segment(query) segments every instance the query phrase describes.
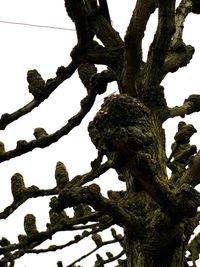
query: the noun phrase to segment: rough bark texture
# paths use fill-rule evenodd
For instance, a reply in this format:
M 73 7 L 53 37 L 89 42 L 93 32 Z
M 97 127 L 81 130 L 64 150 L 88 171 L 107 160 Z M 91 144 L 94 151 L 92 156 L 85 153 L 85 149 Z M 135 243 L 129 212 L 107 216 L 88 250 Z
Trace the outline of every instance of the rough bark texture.
M 172 152 L 168 159 L 166 155 L 164 123 L 168 118 L 181 117 L 200 111 L 200 95 L 190 95 L 180 107 L 168 108 L 165 98 L 165 91 L 161 83 L 167 74 L 187 65 L 193 56 L 194 48 L 185 44 L 182 38 L 184 22 L 190 12 L 199 14 L 199 0 L 182 0 L 179 6 L 175 8 L 176 0 L 137 0 L 123 41 L 112 25 L 107 1 L 85 0 L 65 0 L 66 11 L 75 24 L 77 35 L 77 44 L 71 51 L 72 62 L 66 67 L 61 67 L 57 70 L 56 77 L 45 82 L 37 70 L 30 70 L 27 75 L 29 90 L 34 99 L 24 107 L 12 114 L 3 114 L 0 121 L 0 130 L 42 103 L 60 84 L 78 70 L 79 77 L 87 92 L 86 96 L 80 103 L 80 111 L 68 120 L 67 124 L 54 133 L 49 134 L 42 128 L 36 128 L 34 132 L 35 139 L 29 142 L 19 139 L 15 149 L 6 152 L 2 141 L 0 145 L 0 163 L 28 152 L 37 147 L 44 148 L 57 141 L 79 124 L 93 106 L 96 95 L 105 93 L 109 82 L 117 82 L 119 94 L 114 94 L 107 97 L 88 127 L 90 137 L 98 152 L 97 158 L 91 162 L 91 170 L 87 173 L 71 178 L 62 162 L 57 163 L 55 171 L 56 188 L 43 190 L 35 186 L 25 187 L 23 176 L 17 173 L 12 176 L 11 181 L 13 203 L 0 213 L 0 219 L 5 219 L 28 199 L 41 196 L 53 196 L 50 202 L 50 220 L 45 231 L 39 232 L 36 226 L 36 217 L 32 214 L 27 214 L 24 219 L 25 235 L 19 235 L 17 244 L 12 244 L 5 238 L 0 239 L 0 264 L 8 264 L 13 267 L 14 260 L 28 253 L 39 253 L 57 250 L 63 247 L 56 245 L 43 250 L 34 248 L 60 231 L 82 231 L 80 235 L 75 235 L 73 239 L 62 246 L 67 247 L 91 235 L 96 247 L 92 252 L 81 257 L 67 266 L 72 266 L 93 252 L 108 244 L 119 243 L 122 251 L 116 255 L 108 252 L 105 259 L 98 254 L 94 266 L 104 266 L 118 259 L 118 267 L 186 267 L 191 260 L 194 267 L 200 251 L 199 234 L 189 243 L 192 234 L 199 222 L 198 208 L 200 203 L 200 194 L 194 187 L 200 183 L 200 154 L 195 145 L 190 145 L 190 138 L 197 131 L 192 125 L 180 121 L 172 146 Z M 106 197 L 102 195 L 97 178 L 111 168 L 115 170 L 119 180 L 124 182 L 126 190 L 117 192 L 109 190 Z M 142 61 L 142 42 L 148 20 L 155 10 L 158 10 L 158 24 L 154 39 L 149 48 L 147 62 Z M 110 228 L 113 238 L 109 241 L 103 241 L 99 233 Z M 110 227 L 116 224 L 123 229 L 123 235 L 117 234 L 116 230 Z M 95 64 L 102 64 L 106 66 L 105 70 L 98 74 Z M 66 214 L 67 209 L 73 207 L 74 215 L 70 217 Z M 167 168 L 171 170 L 171 178 L 167 172 Z M 62 267 L 63 263 L 59 261 L 57 266 Z M 104 155 L 108 160 L 102 163 Z M 191 253 L 186 258 L 186 251 Z M 124 254 L 127 259 L 120 259 Z M 96 35 L 97 42 L 93 40 Z

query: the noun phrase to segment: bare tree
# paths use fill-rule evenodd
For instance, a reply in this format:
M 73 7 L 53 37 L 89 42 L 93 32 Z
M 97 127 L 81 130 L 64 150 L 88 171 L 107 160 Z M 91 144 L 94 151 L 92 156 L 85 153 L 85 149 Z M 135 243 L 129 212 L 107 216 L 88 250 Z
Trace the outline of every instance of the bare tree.
M 107 97 L 88 128 L 90 137 L 97 150 L 97 157 L 91 163 L 91 169 L 86 173 L 70 178 L 64 164 L 58 161 L 55 171 L 56 187 L 45 190 L 34 186 L 26 187 L 22 175 L 17 173 L 12 176 L 11 183 L 13 202 L 0 213 L 0 219 L 7 219 L 18 207 L 31 198 L 51 196 L 49 215 L 50 220 L 45 231 L 39 232 L 36 226 L 36 217 L 32 214 L 27 214 L 24 219 L 24 228 L 26 235 L 18 235 L 18 243 L 13 244 L 3 236 L 0 242 L 0 266 L 14 266 L 15 260 L 27 253 L 43 253 L 65 248 L 91 236 L 96 245 L 92 251 L 82 256 L 72 263 L 57 262 L 58 267 L 73 266 L 102 247 L 110 244 L 119 243 L 121 251 L 114 256 L 110 251 L 105 258 L 98 254 L 94 266 L 106 266 L 117 260 L 120 267 L 186 267 L 190 261 L 195 267 L 200 251 L 200 242 L 199 233 L 192 241 L 190 238 L 198 224 L 200 215 L 197 209 L 200 203 L 200 196 L 195 187 L 200 183 L 200 154 L 195 145 L 190 145 L 190 138 L 196 131 L 193 125 L 180 121 L 169 158 L 166 157 L 164 122 L 170 118 L 181 117 L 200 111 L 200 95 L 189 95 L 182 106 L 168 107 L 165 98 L 165 92 L 161 83 L 168 73 L 175 72 L 189 63 L 194 53 L 194 47 L 185 44 L 182 38 L 185 18 L 191 13 L 200 14 L 200 2 L 196 0 L 182 0 L 176 8 L 176 0 L 137 0 L 123 41 L 112 25 L 107 0 L 65 0 L 65 7 L 68 15 L 75 24 L 77 36 L 77 45 L 71 50 L 71 61 L 67 67 L 59 66 L 55 78 L 44 81 L 36 69 L 28 71 L 29 92 L 34 96 L 32 101 L 12 114 L 3 114 L 0 120 L 0 129 L 4 130 L 7 126 L 43 103 L 59 85 L 72 76 L 77 69 L 81 81 L 87 91 L 87 95 L 80 103 L 80 111 L 68 120 L 67 124 L 50 135 L 42 127 L 34 130 L 35 139 L 29 142 L 19 140 L 15 149 L 6 152 L 3 143 L 0 144 L 0 163 L 31 151 L 36 148 L 45 148 L 69 133 L 74 127 L 78 126 L 93 106 L 96 96 L 106 91 L 108 83 L 117 82 L 119 93 Z M 102 195 L 98 180 L 110 169 L 114 169 L 119 180 L 125 184 L 126 190 L 116 191 L 109 190 L 106 197 Z M 158 25 L 153 41 L 149 47 L 147 59 L 144 63 L 142 52 L 142 42 L 149 17 L 158 9 Z M 56 233 L 62 231 L 71 231 L 79 230 L 79 234 L 62 245 L 53 245 L 45 249 L 37 248 L 40 244 L 49 239 Z M 111 229 L 112 240 L 102 240 L 101 232 Z M 106 69 L 98 73 L 96 64 L 104 65 Z M 114 224 L 123 229 L 123 235 L 115 231 Z M 69 207 L 74 209 L 73 217 L 67 214 Z M 172 170 L 169 175 L 167 169 Z

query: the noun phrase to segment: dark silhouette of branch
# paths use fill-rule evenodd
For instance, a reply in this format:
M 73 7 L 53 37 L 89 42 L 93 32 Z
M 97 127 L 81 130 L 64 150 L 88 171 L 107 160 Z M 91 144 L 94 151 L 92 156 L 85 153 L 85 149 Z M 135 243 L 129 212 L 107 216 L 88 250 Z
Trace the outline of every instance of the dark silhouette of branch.
M 180 179 L 179 178 L 178 185 L 180 185 L 185 184 L 183 183 L 189 184 L 194 187 L 200 183 L 200 151 L 198 151 L 198 152 L 195 156 L 191 157 L 189 162 L 188 167 Z
M 104 230 L 108 228 L 112 225 L 112 220 L 106 224 L 101 224 L 95 225 L 94 230 L 92 225 L 84 228 L 93 229 L 89 232 L 87 231 L 83 231 L 82 235 L 74 235 L 74 239 L 63 245 L 57 246 L 53 245 L 46 249 L 34 250 L 33 248 L 41 244 L 46 240 L 51 239 L 54 234 L 60 231 L 68 231 L 79 230 L 79 227 L 73 228 L 74 225 L 83 223 L 84 224 L 90 220 L 98 220 L 98 217 L 103 218 L 100 213 L 92 213 L 81 218 L 80 217 L 76 219 L 72 217 L 72 219 L 67 217 L 61 213 L 57 214 L 52 214 L 55 218 L 50 217 L 51 220 L 54 219 L 48 226 L 47 230 L 42 232 L 37 231 L 33 233 L 32 230 L 33 228 L 31 222 L 27 223 L 27 229 L 26 231 L 27 235 L 19 235 L 18 240 L 19 238 L 19 244 L 10 244 L 8 241 L 5 245 L 1 240 L 0 243 L 4 244 L 0 249 L 0 254 L 6 255 L 0 260 L 0 264 L 12 261 L 22 256 L 26 253 L 41 253 L 50 251 L 54 251 L 58 249 L 61 249 L 76 243 L 89 236 Z M 30 227 L 31 232 L 28 231 L 29 227 Z M 12 250 L 14 252 L 11 254 Z
M 195 145 L 190 145 L 190 139 L 195 132 L 196 134 L 196 130 L 193 125 L 189 124 L 184 123 L 186 122 L 181 121 L 178 125 L 178 130 L 174 137 L 175 141 L 172 145 L 171 147 L 172 151 L 167 161 L 167 165 L 171 170 L 172 172 L 170 180 L 174 183 L 179 183 L 179 181 L 186 170 L 186 166 L 191 163 L 192 157 L 195 153 L 196 155 L 197 149 Z
M 62 245 L 51 245 L 47 248 L 41 249 L 36 249 L 28 250 L 27 253 L 30 254 L 38 254 L 42 253 L 51 252 L 63 249 L 64 248 L 68 247 L 74 244 L 76 244 L 82 240 L 99 232 L 101 230 L 98 228 L 99 224 L 93 224 L 85 226 L 85 229 L 93 229 L 89 231 L 88 230 L 83 232 L 82 235 L 75 236 L 74 240 L 72 240 Z M 71 229 L 74 230 L 80 230 L 84 227 L 77 227 L 77 229 Z M 114 240 L 113 241 L 112 243 L 116 243 L 118 241 Z M 107 245 L 107 243 L 102 245 Z M 77 262 L 79 261 L 81 260 L 77 260 Z
M 16 149 L 12 150 L 11 150 L 0 155 L 0 162 L 2 162 L 29 152 L 38 147 L 43 148 L 48 146 L 55 142 L 56 142 L 62 137 L 66 135 L 75 127 L 80 124 L 82 120 L 92 107 L 94 103 L 96 95 L 96 93 L 94 92 L 90 92 L 81 102 L 81 108 L 79 112 L 71 118 L 69 119 L 67 124 L 60 129 L 58 130 L 54 133 L 44 137 L 34 140 L 27 142 L 23 140 L 18 142 Z
M 22 194 L 22 199 L 19 201 L 13 201 L 13 203 L 5 208 L 1 213 L 0 211 L 0 219 L 5 219 L 15 211 L 20 206 L 26 201 L 31 198 L 34 198 L 44 196 L 51 196 L 57 194 L 58 191 L 55 189 L 50 189 L 42 190 L 36 187 L 37 186 L 31 186 L 33 187 L 26 188 L 24 194 L 23 196 Z
M 72 19 L 75 24 L 77 36 L 78 46 L 82 48 L 87 47 L 89 44 L 91 40 L 90 37 L 90 33 L 88 27 L 87 15 L 84 1 L 82 0 L 68 0 L 64 2 L 67 9 L 69 15 L 69 12 Z
M 146 72 L 145 87 L 149 89 L 152 85 L 156 85 L 156 83 L 160 84 L 160 72 L 163 65 L 170 45 L 171 39 L 174 33 L 175 29 L 175 0 L 171 1 L 169 0 L 163 1 L 159 0 L 158 3 L 158 24 L 155 36 L 153 41 L 150 47 L 148 54 L 146 66 Z M 162 37 L 165 36 L 165 38 Z
M 107 2 L 107 0 L 99 0 L 100 10 L 100 14 L 102 14 L 107 20 L 111 25 L 111 22 L 109 10 Z
M 140 71 L 142 60 L 142 41 L 146 27 L 148 21 L 150 16 L 155 10 L 156 7 L 154 1 L 150 0 L 151 1 L 139 0 L 136 2 L 136 6 L 133 12 L 130 23 L 127 30 L 125 37 L 125 57 L 122 81 L 122 93 L 127 93 L 133 96 L 137 96 L 136 92 L 135 83 L 137 78 Z
M 103 242 L 103 240 L 101 244 L 89 252 L 77 259 L 65 267 L 71 267 L 78 262 L 79 262 L 84 259 L 86 258 L 104 246 L 116 243 L 117 242 L 114 238 L 114 240 L 106 241 Z M 113 259 L 105 260 L 104 263 L 108 263 L 113 261 L 121 257 L 124 253 L 124 251 L 122 252 L 118 255 L 117 256 L 112 258 Z M 123 240 L 123 239 L 124 238 L 120 239 Z
M 57 195 L 60 189 L 70 185 L 80 186 L 92 181 L 97 178 L 111 168 L 114 163 L 110 160 L 109 160 L 102 164 L 98 162 L 99 158 L 98 158 L 91 163 L 93 167 L 92 167 L 91 171 L 82 175 L 75 176 L 69 183 L 67 171 L 63 163 L 59 162 L 57 163 L 55 172 L 55 176 L 57 187 L 50 189 L 40 189 L 35 186 L 25 187 L 23 180 L 23 176 L 18 173 L 14 174 L 12 178 L 11 177 L 12 183 L 12 191 L 14 199 L 11 205 L 7 206 L 0 214 L 0 219 L 6 219 L 10 215 L 20 206 L 26 201 L 31 198 L 35 198 L 43 196 L 50 196 Z
M 123 249 L 120 253 L 115 256 L 109 256 L 111 257 L 106 260 L 104 260 L 101 262 L 96 264 L 97 267 L 101 267 L 103 265 L 101 264 L 106 264 L 112 262 L 116 260 L 119 260 L 125 253 Z
M 110 160 L 109 160 L 95 168 L 92 168 L 92 170 L 86 174 L 81 176 L 81 179 L 80 176 L 74 178 L 76 186 L 80 186 L 92 181 L 98 177 L 102 174 L 106 172 L 108 169 L 112 168 L 113 164 L 114 163 Z
M 62 82 L 71 77 L 71 76 L 75 71 L 77 69 L 77 65 L 72 62 L 66 67 L 61 66 L 63 67 L 58 68 L 57 72 L 57 76 L 55 78 L 47 80 L 47 81 L 44 85 L 44 87 L 42 93 L 39 98 L 35 98 L 29 103 L 23 107 L 11 114 L 6 113 L 1 116 L 0 123 L 0 130 L 4 130 L 6 127 L 8 125 L 14 121 L 18 119 L 24 115 L 30 112 L 35 108 L 39 106 L 44 100 L 48 98 L 51 94 Z

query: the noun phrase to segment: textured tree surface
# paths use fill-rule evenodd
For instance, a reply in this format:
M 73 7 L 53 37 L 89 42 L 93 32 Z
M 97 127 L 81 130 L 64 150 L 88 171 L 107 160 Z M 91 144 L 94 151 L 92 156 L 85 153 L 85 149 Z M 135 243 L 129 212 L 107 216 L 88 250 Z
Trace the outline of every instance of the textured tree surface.
M 189 64 L 194 52 L 194 48 L 184 43 L 183 37 L 184 21 L 190 13 L 200 14 L 200 2 L 196 0 L 182 0 L 177 7 L 175 0 L 137 0 L 126 33 L 124 41 L 112 26 L 107 0 L 65 0 L 63 7 L 76 26 L 77 43 L 71 52 L 71 61 L 67 67 L 59 66 L 55 78 L 44 80 L 37 70 L 29 70 L 27 74 L 28 88 L 33 97 L 32 101 L 12 114 L 2 114 L 0 121 L 0 129 L 4 130 L 8 125 L 30 112 L 44 102 L 61 84 L 78 70 L 79 77 L 88 94 L 80 103 L 80 111 L 68 120 L 67 124 L 53 133 L 48 133 L 42 128 L 36 128 L 33 134 L 35 138 L 31 141 L 19 140 L 13 150 L 5 151 L 4 144 L 0 141 L 0 163 L 9 160 L 38 148 L 44 149 L 60 139 L 81 123 L 83 119 L 92 108 L 97 95 L 105 93 L 109 83 L 116 82 L 119 92 L 106 97 L 100 109 L 88 126 L 89 135 L 97 151 L 97 157 L 91 163 L 91 169 L 87 173 L 78 175 L 73 178 L 69 175 L 66 167 L 62 162 L 58 162 L 55 169 L 56 187 L 48 189 L 42 189 L 34 185 L 26 188 L 23 176 L 16 172 L 11 178 L 11 190 L 14 201 L 0 213 L 0 219 L 6 219 L 24 203 L 31 198 L 51 196 L 48 221 L 45 231 L 38 231 L 37 226 L 37 218 L 32 214 L 27 214 L 24 219 L 24 234 L 19 234 L 17 243 L 11 243 L 5 236 L 0 239 L 0 266 L 10 267 L 15 265 L 15 260 L 28 253 L 46 253 L 59 250 L 80 242 L 84 239 L 92 238 L 96 247 L 87 254 L 77 256 L 77 260 L 71 263 L 59 261 L 57 267 L 82 266 L 80 261 L 105 246 L 117 243 L 121 250 L 116 253 L 107 252 L 106 256 L 97 254 L 93 266 L 144 267 L 177 267 L 196 266 L 200 251 L 200 234 L 190 239 L 199 223 L 200 216 L 198 209 L 200 202 L 200 194 L 195 188 L 200 182 L 200 154 L 195 145 L 190 145 L 190 139 L 196 131 L 193 125 L 179 122 L 172 146 L 171 155 L 167 158 L 163 123 L 170 118 L 181 117 L 200 111 L 200 94 L 190 95 L 181 106 L 169 108 L 165 99 L 165 90 L 161 83 L 168 73 L 172 73 Z M 118 179 L 125 184 L 125 190 L 118 191 L 108 190 L 106 197 L 98 184 L 102 175 L 110 169 L 116 172 Z M 149 17 L 158 10 L 158 23 L 154 38 L 148 50 L 147 60 L 144 61 L 142 53 L 142 43 Z M 60 231 L 76 232 L 80 231 L 62 245 L 55 244 L 42 249 L 37 247 Z M 112 239 L 106 240 L 101 236 L 102 232 L 110 230 Z M 99 64 L 104 65 L 104 70 L 99 73 L 95 67 Z M 67 214 L 70 207 L 74 210 L 73 215 Z M 115 228 L 115 224 L 123 230 L 119 233 Z

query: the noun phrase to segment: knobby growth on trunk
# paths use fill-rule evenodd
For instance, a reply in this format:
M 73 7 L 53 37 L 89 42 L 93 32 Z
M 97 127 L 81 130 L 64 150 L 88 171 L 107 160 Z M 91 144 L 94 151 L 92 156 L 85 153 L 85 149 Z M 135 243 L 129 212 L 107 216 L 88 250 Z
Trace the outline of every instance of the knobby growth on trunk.
M 191 236 L 199 223 L 200 215 L 198 211 L 200 196 L 195 187 L 200 183 L 200 153 L 195 145 L 190 145 L 190 138 L 196 131 L 193 125 L 180 121 L 178 125 L 170 157 L 166 157 L 164 122 L 170 118 L 181 117 L 200 111 L 200 95 L 190 95 L 181 106 L 169 108 L 165 99 L 165 90 L 161 83 L 167 74 L 175 72 L 190 63 L 195 48 L 184 43 L 183 37 L 184 21 L 190 13 L 200 14 L 200 2 L 196 0 L 182 0 L 177 7 L 175 0 L 137 0 L 124 39 L 122 39 L 112 25 L 107 0 L 65 0 L 65 7 L 68 15 L 75 24 L 78 44 L 71 50 L 71 61 L 68 66 L 58 68 L 55 78 L 44 81 L 38 70 L 29 70 L 27 74 L 28 88 L 33 97 L 32 101 L 12 114 L 2 114 L 0 121 L 0 129 L 3 130 L 11 123 L 30 112 L 44 102 L 59 85 L 69 78 L 78 70 L 79 77 L 87 92 L 86 96 L 80 103 L 80 111 L 68 120 L 67 124 L 50 135 L 42 128 L 36 128 L 34 132 L 35 139 L 31 141 L 19 140 L 13 150 L 5 151 L 3 141 L 0 145 L 0 162 L 12 159 L 38 148 L 44 148 L 56 142 L 80 124 L 93 105 L 97 95 L 105 93 L 109 83 L 115 82 L 118 87 L 118 93 L 107 97 L 88 128 L 90 138 L 97 150 L 97 158 L 91 162 L 91 170 L 84 174 L 71 178 L 62 162 L 57 163 L 55 170 L 56 188 L 42 189 L 35 186 L 26 187 L 21 173 L 15 173 L 11 178 L 11 186 L 13 202 L 0 213 L 0 219 L 6 219 L 25 202 L 32 198 L 52 196 L 49 206 L 49 220 L 45 231 L 38 231 L 34 214 L 27 214 L 24 219 L 25 234 L 18 235 L 18 243 L 12 243 L 4 236 L 0 241 L 0 266 L 14 266 L 15 260 L 27 253 L 43 253 L 63 249 L 84 239 L 91 237 L 95 243 L 95 249 L 71 263 L 58 261 L 57 266 L 78 266 L 80 261 L 104 246 L 111 244 L 119 243 L 122 251 L 114 255 L 109 251 L 105 257 L 97 253 L 94 266 L 113 266 L 113 261 L 119 267 L 174 267 L 195 266 L 200 252 L 200 234 L 191 240 Z M 126 190 L 116 191 L 108 190 L 107 196 L 103 196 L 98 181 L 102 175 L 111 168 L 116 171 L 118 179 L 124 183 Z M 158 22 L 153 41 L 149 47 L 147 61 L 143 60 L 142 43 L 149 17 L 158 10 Z M 58 232 L 79 230 L 79 234 L 62 245 L 55 244 L 43 249 L 37 247 Z M 112 240 L 103 240 L 100 233 L 111 229 Z M 97 64 L 105 65 L 103 72 L 97 72 Z M 123 234 L 116 231 L 113 225 L 117 225 L 123 229 Z M 73 217 L 67 214 L 69 207 L 74 209 Z

